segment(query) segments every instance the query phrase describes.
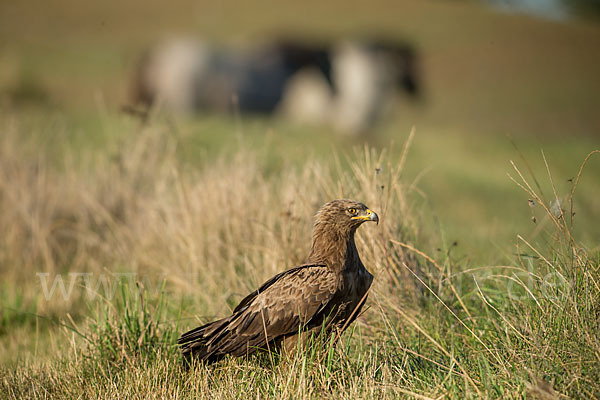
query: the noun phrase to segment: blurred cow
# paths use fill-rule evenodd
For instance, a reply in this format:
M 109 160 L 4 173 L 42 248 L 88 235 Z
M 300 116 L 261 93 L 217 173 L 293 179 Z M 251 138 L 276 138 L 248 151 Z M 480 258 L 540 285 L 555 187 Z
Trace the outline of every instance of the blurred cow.
M 310 45 L 288 40 L 253 49 L 239 50 L 215 47 L 189 40 L 175 40 L 162 43 L 150 49 L 142 56 L 134 76 L 133 103 L 148 108 L 154 106 L 172 111 L 187 113 L 208 110 L 224 112 L 281 113 L 297 120 L 310 123 L 331 123 L 343 133 L 358 134 L 367 131 L 374 125 L 394 95 L 401 90 L 415 97 L 419 90 L 416 54 L 410 46 L 380 41 L 344 42 L 326 46 Z

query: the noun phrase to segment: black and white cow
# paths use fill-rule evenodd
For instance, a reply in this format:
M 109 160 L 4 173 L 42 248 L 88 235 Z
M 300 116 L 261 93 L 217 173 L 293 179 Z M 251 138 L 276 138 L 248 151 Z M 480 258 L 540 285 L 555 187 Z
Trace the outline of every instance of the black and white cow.
M 403 91 L 414 97 L 419 93 L 419 87 L 416 54 L 411 46 L 378 40 L 364 41 L 347 41 L 324 46 L 313 45 L 287 40 L 256 48 L 243 50 L 217 47 L 190 40 L 171 40 L 155 46 L 144 53 L 135 72 L 133 86 L 133 102 L 144 107 L 156 106 L 162 109 L 183 113 L 210 111 L 228 112 L 236 110 L 245 113 L 282 113 L 302 122 L 317 123 L 331 123 L 343 133 L 356 134 L 367 131 L 375 124 L 395 93 Z

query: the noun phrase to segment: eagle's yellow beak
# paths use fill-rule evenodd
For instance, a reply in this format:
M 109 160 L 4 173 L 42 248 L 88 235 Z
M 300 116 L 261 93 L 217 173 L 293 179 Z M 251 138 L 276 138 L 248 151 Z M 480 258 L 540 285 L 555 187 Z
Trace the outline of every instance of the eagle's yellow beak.
M 351 219 L 356 220 L 371 221 L 375 221 L 378 225 L 379 220 L 378 215 L 370 209 L 366 209 L 363 215 L 352 217 Z

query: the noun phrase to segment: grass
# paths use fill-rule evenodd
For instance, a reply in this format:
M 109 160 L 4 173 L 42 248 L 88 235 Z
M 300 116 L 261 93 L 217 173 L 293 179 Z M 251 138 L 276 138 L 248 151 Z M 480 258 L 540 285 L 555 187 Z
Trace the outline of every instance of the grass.
M 432 221 L 422 191 L 407 172 L 417 134 L 391 152 L 361 146 L 348 154 L 334 153 L 328 162 L 317 156 L 303 163 L 289 160 L 278 166 L 262 156 L 271 150 L 252 143 L 252 134 L 239 136 L 238 144 L 217 154 L 207 154 L 192 163 L 181 156 L 181 136 L 174 135 L 168 126 L 156 121 L 118 138 L 105 137 L 102 148 L 87 148 L 68 141 L 54 151 L 39 151 L 39 137 L 8 133 L 1 141 L 0 225 L 5 233 L 0 250 L 3 288 L 0 345 L 2 397 L 102 398 L 121 397 L 218 398 L 314 398 L 477 397 L 508 398 L 559 396 L 592 398 L 600 396 L 599 287 L 599 257 L 597 245 L 586 245 L 577 239 L 575 226 L 587 216 L 576 197 L 585 194 L 583 183 L 598 159 L 593 151 L 574 172 L 569 192 L 561 197 L 549 165 L 542 157 L 544 179 L 525 159 L 515 163 L 510 177 L 531 203 L 529 220 L 535 215 L 535 230 L 518 236 L 514 250 L 508 242 L 497 250 L 506 254 L 505 264 L 477 264 L 467 259 Z M 334 350 L 309 347 L 287 359 L 265 356 L 226 360 L 219 365 L 183 370 L 175 344 L 178 333 L 213 318 L 226 315 L 246 293 L 282 268 L 300 263 L 308 252 L 312 213 L 326 200 L 340 197 L 359 198 L 381 214 L 380 226 L 360 229 L 357 242 L 363 259 L 376 276 L 367 310 Z M 55 279 L 62 279 L 66 296 Z

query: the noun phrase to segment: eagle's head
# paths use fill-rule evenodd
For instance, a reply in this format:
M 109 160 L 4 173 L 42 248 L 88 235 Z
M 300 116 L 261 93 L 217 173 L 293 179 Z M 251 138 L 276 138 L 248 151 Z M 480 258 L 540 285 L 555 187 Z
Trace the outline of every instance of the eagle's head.
M 354 245 L 354 234 L 357 228 L 364 222 L 369 221 L 379 222 L 378 215 L 362 203 L 353 200 L 341 199 L 326 203 L 317 213 L 315 217 L 312 246 L 308 261 L 316 263 L 321 262 L 335 268 L 341 268 L 345 264 L 349 249 L 356 252 Z
M 377 214 L 362 203 L 353 200 L 345 199 L 341 199 L 328 202 L 320 209 L 316 216 L 315 223 L 315 228 L 319 225 L 324 225 L 341 233 L 348 232 L 354 232 L 363 222 L 370 221 L 379 222 L 379 218 Z

